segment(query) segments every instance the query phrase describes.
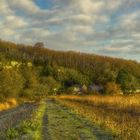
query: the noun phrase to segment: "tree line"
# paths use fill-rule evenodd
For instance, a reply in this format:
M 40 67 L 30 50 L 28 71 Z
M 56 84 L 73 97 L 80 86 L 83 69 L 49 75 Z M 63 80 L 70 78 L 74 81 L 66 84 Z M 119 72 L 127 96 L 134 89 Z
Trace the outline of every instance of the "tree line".
M 55 87 L 63 89 L 69 88 L 69 87 L 77 84 L 81 85 L 85 85 L 87 86 L 91 84 L 102 85 L 106 90 L 109 87 L 113 87 L 119 90 L 118 86 L 124 93 L 126 92 L 140 88 L 140 63 L 135 61 L 109 57 L 105 56 L 101 56 L 94 54 L 89 54 L 77 52 L 67 51 L 69 52 L 60 51 L 56 51 L 45 48 L 41 42 L 36 43 L 34 46 L 30 46 L 21 44 L 16 44 L 11 42 L 0 40 L 0 62 L 8 62 L 14 60 L 19 62 L 26 63 L 30 62 L 33 64 L 32 71 L 36 71 L 36 80 L 34 79 L 33 81 L 38 81 L 44 83 L 41 86 L 45 83 L 48 83 L 47 80 L 51 81 L 55 88 Z M 31 76 L 24 76 L 25 73 L 20 71 L 19 70 L 12 70 L 15 72 L 23 74 L 18 74 L 24 77 L 22 81 L 26 81 L 26 77 L 33 77 Z M 49 89 L 50 85 L 45 85 L 44 90 L 53 92 L 55 91 L 50 91 L 54 88 Z M 6 75 L 9 73 L 1 68 L 0 75 Z M 23 82 L 24 86 L 29 84 Z M 109 86 L 110 83 L 113 86 Z M 32 86 L 36 85 L 34 83 Z M 116 91 L 111 91 L 114 92 Z

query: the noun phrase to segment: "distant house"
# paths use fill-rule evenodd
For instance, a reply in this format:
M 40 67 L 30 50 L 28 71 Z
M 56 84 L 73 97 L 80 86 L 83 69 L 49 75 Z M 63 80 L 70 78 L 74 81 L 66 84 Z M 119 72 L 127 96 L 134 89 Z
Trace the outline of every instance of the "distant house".
M 95 92 L 95 91 L 99 92 L 103 92 L 103 88 L 104 90 L 103 86 L 99 85 L 91 84 L 93 85 L 89 85 L 88 90 L 90 92 Z
M 73 86 L 72 87 L 72 91 L 76 94 L 82 94 L 88 92 L 86 91 L 91 92 L 96 92 L 94 91 L 99 92 L 103 92 L 104 89 L 103 86 L 99 85 L 94 85 L 96 84 L 89 85 L 88 87 L 85 85 L 81 85 L 77 84 Z
M 88 86 L 84 85 L 77 84 L 73 86 L 72 89 L 75 94 L 82 94 L 86 92 L 87 91 L 87 87 Z

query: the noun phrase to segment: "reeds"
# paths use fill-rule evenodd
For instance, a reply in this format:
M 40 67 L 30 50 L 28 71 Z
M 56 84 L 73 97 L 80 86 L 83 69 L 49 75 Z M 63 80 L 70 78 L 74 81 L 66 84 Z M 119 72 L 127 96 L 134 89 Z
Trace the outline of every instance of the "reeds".
M 67 106 L 71 108 L 74 111 L 83 116 L 84 116 L 101 127 L 105 129 L 109 130 L 116 135 L 121 139 L 126 140 L 139 140 L 140 138 L 140 96 L 138 93 L 137 95 L 121 96 L 61 96 L 53 97 L 62 104 Z

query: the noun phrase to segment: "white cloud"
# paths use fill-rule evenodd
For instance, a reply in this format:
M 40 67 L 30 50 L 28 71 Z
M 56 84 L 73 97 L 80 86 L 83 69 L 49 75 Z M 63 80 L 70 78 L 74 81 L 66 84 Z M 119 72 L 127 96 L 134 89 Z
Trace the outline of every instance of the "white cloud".
M 89 14 L 90 12 L 90 14 L 94 12 L 95 13 L 100 12 L 105 5 L 106 4 L 102 1 L 98 1 L 86 0 L 87 1 L 83 0 L 81 0 L 77 2 L 77 8 L 79 6 L 80 13 L 81 12 Z
M 7 27 L 5 28 L 9 28 L 14 29 L 12 28 L 17 29 L 23 27 L 24 27 L 28 24 L 21 18 L 13 15 L 12 15 L 5 17 L 5 20 L 3 22 L 3 26 Z
M 68 29 L 76 33 L 85 34 L 92 34 L 94 30 L 93 29 L 92 27 L 88 26 L 75 26 L 71 29 Z
M 83 51 L 90 52 L 94 51 L 98 53 L 99 52 L 103 54 L 109 54 L 120 56 L 125 53 L 129 56 L 136 54 L 137 56 L 140 49 L 140 30 L 139 26 L 140 20 L 140 12 L 137 6 L 140 2 L 139 0 L 75 0 L 52 0 L 54 5 L 48 9 L 42 9 L 37 4 L 36 6 L 35 0 L 0 0 L 0 10 L 1 8 L 0 17 L 0 30 L 1 28 L 0 37 L 2 38 L 15 41 L 19 43 L 26 43 L 33 44 L 38 41 L 42 41 L 47 44 L 47 47 L 66 50 L 78 50 Z
M 16 8 L 18 10 L 24 10 L 25 12 L 32 13 L 36 13 L 40 11 L 39 7 L 35 5 L 36 4 L 32 1 L 34 0 L 14 0 L 10 1 L 12 0 L 7 0 L 9 5 L 10 6 Z
M 1 33 L 3 36 L 4 37 L 15 35 L 15 34 L 14 30 L 10 29 L 3 29 L 2 28 Z

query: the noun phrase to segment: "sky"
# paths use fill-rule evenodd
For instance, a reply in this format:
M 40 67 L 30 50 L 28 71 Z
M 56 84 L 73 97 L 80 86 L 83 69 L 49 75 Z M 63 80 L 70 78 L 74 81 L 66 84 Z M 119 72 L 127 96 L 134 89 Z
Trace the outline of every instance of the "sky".
M 33 45 L 37 42 L 44 42 L 45 47 L 52 49 L 68 51 L 69 50 L 81 52 L 92 53 L 102 55 L 117 57 L 135 60 L 140 62 L 140 0 L 0 0 L 0 38 L 4 40 L 12 41 L 18 43 Z

